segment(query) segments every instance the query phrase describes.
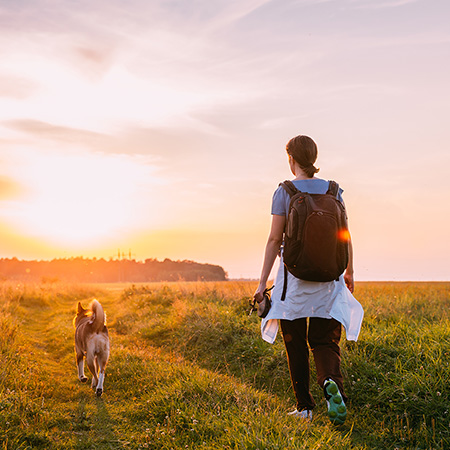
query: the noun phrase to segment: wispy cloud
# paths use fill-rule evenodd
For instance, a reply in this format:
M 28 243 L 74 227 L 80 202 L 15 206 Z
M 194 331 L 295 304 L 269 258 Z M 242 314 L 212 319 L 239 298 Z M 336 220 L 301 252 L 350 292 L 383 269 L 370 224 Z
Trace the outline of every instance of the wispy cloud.
M 32 79 L 19 76 L 8 75 L 4 74 L 0 74 L 0 97 L 15 99 L 19 100 L 23 100 L 29 97 L 38 90 L 38 86 Z
M 355 9 L 381 9 L 402 7 L 414 3 L 416 3 L 423 0 L 384 0 L 380 1 L 376 0 L 349 0 L 349 1 Z
M 132 126 L 118 128 L 113 134 L 102 133 L 73 127 L 68 127 L 32 119 L 20 119 L 4 121 L 0 123 L 4 128 L 15 132 L 15 136 L 4 143 L 3 148 L 9 147 L 12 152 L 16 147 L 21 148 L 32 145 L 36 148 L 56 148 L 61 145 L 72 151 L 84 153 L 88 151 L 92 153 L 140 155 L 145 156 L 156 166 L 168 164 L 168 160 L 176 160 L 183 166 L 197 157 L 205 145 L 213 145 L 214 141 L 221 132 L 212 125 L 197 119 L 185 120 L 180 120 L 179 126 L 157 128 Z M 197 125 L 191 125 L 193 120 L 197 121 Z M 179 145 L 181 139 L 184 145 Z
M 105 135 L 91 131 L 61 126 L 33 119 L 16 119 L 14 120 L 4 121 L 2 126 L 30 135 L 36 139 L 45 139 L 53 141 L 62 141 L 67 143 L 74 142 L 83 142 L 97 140 L 105 138 Z
M 375 9 L 396 8 L 412 4 L 422 0 L 401 0 L 381 1 L 379 2 L 375 0 L 368 0 L 365 4 L 363 3 L 358 5 L 357 8 L 366 9 Z

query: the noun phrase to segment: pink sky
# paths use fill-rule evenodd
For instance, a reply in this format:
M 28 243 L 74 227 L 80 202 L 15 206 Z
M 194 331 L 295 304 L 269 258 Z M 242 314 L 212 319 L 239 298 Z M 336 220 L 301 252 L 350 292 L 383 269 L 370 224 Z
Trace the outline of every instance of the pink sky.
M 356 280 L 448 280 L 450 263 L 450 180 L 448 176 L 450 129 L 447 124 L 450 99 L 450 28 L 450 5 L 447 1 L 403 0 L 263 0 L 168 2 L 161 0 L 59 1 L 4 1 L 0 7 L 0 176 L 0 257 L 31 259 L 78 256 L 114 257 L 119 249 L 137 259 L 154 258 L 188 259 L 222 265 L 231 277 L 258 277 L 270 221 L 270 199 L 279 182 L 290 177 L 284 147 L 292 136 L 305 133 L 315 139 L 319 147 L 319 177 L 338 180 L 344 192 L 354 244 Z

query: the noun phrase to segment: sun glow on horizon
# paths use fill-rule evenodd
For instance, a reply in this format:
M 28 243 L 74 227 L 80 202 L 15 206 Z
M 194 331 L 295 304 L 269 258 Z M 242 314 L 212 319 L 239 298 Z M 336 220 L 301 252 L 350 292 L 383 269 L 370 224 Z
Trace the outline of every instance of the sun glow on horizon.
M 53 245 L 62 245 L 69 248 L 81 245 L 98 245 L 118 234 L 123 229 L 134 229 L 132 219 L 137 216 L 135 199 L 141 183 L 151 175 L 149 166 L 141 164 L 124 155 L 82 154 L 63 154 L 47 153 L 34 158 L 32 154 L 28 154 L 28 163 L 16 177 L 25 187 L 25 192 L 20 198 L 10 202 L 10 208 L 13 212 L 11 220 L 16 229 L 20 229 L 25 234 Z

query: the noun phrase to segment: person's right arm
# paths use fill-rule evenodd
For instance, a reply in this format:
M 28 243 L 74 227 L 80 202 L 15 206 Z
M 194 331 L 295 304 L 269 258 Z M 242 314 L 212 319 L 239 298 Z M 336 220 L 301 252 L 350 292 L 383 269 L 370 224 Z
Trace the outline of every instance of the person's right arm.
M 353 293 L 354 289 L 354 279 L 353 258 L 353 249 L 351 237 L 349 234 L 349 261 L 346 270 L 344 274 L 344 280 L 349 290 Z

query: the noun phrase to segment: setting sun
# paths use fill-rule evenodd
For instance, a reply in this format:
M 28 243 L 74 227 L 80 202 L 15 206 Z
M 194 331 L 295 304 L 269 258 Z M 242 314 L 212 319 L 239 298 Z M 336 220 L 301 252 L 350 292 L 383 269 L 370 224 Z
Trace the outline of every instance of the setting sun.
M 21 182 L 25 185 L 21 210 L 18 214 L 19 219 L 16 224 L 23 232 L 49 243 L 72 247 L 79 245 L 97 245 L 113 237 L 119 230 L 131 226 L 131 217 L 136 214 L 133 200 L 141 182 L 150 175 L 148 169 L 129 158 L 119 155 L 106 156 L 102 155 L 64 154 L 49 153 L 35 160 L 30 154 L 28 166 L 22 167 Z

